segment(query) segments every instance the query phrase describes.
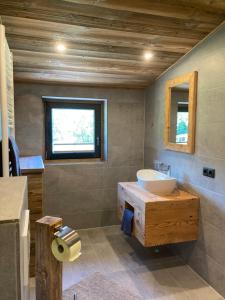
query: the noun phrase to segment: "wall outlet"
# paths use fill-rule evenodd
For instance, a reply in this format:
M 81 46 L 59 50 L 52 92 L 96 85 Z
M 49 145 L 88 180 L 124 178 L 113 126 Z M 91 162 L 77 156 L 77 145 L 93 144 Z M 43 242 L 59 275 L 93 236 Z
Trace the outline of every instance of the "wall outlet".
M 215 169 L 210 168 L 206 167 L 204 167 L 203 170 L 203 176 L 210 177 L 211 178 L 215 178 Z

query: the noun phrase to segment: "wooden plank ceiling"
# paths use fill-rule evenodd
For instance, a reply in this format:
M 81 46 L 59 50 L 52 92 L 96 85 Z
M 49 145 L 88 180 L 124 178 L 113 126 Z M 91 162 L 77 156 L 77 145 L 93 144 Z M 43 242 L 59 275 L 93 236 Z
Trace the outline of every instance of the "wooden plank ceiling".
M 0 11 L 2 22 L 6 27 L 7 38 L 14 55 L 15 81 L 60 82 L 78 84 L 118 86 L 129 87 L 146 87 L 164 71 L 225 20 L 225 0 L 219 0 L 88 0 L 35 0 L 31 1 L 11 0 L 0 1 Z M 62 53 L 57 52 L 56 47 L 57 43 L 63 43 L 67 49 Z M 153 57 L 147 61 L 144 57 L 145 52 L 153 53 Z

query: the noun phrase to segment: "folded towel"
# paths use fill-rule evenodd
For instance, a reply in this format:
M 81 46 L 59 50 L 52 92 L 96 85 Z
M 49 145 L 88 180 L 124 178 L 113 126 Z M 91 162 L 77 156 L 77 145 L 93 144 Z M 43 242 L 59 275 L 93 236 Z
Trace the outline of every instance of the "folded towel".
M 131 236 L 132 232 L 133 223 L 134 213 L 134 212 L 128 209 L 125 209 L 124 211 L 121 227 L 121 231 L 122 229 L 124 233 Z

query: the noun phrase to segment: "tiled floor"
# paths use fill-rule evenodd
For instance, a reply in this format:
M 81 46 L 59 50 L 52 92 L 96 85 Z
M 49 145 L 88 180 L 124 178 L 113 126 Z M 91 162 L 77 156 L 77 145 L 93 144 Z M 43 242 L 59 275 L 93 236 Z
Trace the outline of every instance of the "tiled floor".
M 65 289 L 96 271 L 100 272 L 136 294 L 138 294 L 145 300 L 155 299 L 160 300 L 220 300 L 225 299 L 209 286 L 193 271 L 176 256 L 175 256 L 165 247 L 147 249 L 141 246 L 137 240 L 123 235 L 118 226 L 106 227 L 79 231 L 82 241 L 82 255 L 78 260 L 73 263 L 64 264 L 63 283 L 63 288 Z M 31 282 L 31 300 L 35 300 L 33 282 Z

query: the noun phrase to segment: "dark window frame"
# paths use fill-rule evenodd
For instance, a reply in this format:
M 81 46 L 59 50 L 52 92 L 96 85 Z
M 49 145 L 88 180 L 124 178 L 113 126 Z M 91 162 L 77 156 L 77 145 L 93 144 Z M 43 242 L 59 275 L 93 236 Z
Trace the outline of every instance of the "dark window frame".
M 178 102 L 178 106 L 177 111 L 180 112 L 187 112 L 188 114 L 189 109 L 188 105 L 188 101 L 187 104 L 179 104 Z
M 102 102 L 80 101 L 60 101 L 51 99 L 51 101 L 45 101 L 45 150 L 46 156 L 45 154 L 47 160 L 70 159 L 93 158 L 101 158 L 102 152 L 102 126 L 103 122 L 102 117 Z M 95 111 L 95 152 L 75 152 L 53 153 L 52 150 L 52 108 L 60 108 L 65 109 L 63 108 L 78 109 L 91 109 Z

